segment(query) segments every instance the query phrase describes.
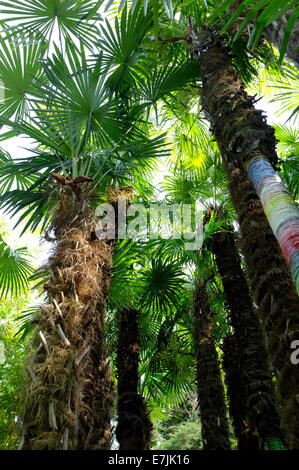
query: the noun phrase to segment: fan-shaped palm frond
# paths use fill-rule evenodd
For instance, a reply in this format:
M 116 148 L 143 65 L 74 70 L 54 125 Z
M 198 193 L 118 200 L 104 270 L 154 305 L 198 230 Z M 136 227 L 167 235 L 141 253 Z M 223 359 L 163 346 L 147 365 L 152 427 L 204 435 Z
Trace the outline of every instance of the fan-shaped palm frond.
M 197 190 L 196 182 L 191 178 L 189 180 L 188 175 L 183 174 L 179 174 L 175 176 L 166 176 L 163 182 L 163 188 L 167 193 L 166 197 L 169 202 L 178 203 L 192 204 L 196 198 Z M 201 190 L 203 194 L 206 193 L 207 197 L 212 196 L 210 187 L 207 183 L 203 188 L 201 185 Z
M 104 148 L 108 145 L 121 139 L 126 140 L 126 132 L 135 126 L 128 115 L 124 115 L 118 111 L 114 102 L 108 99 L 108 90 L 105 85 L 106 78 L 99 64 L 97 71 L 87 68 L 85 55 L 82 48 L 80 52 L 72 45 L 68 44 L 65 51 L 66 57 L 55 46 L 55 55 L 43 63 L 43 67 L 49 78 L 49 84 L 40 83 L 36 91 L 35 108 L 39 121 L 51 128 L 64 137 L 70 145 L 73 155 L 79 155 L 92 146 L 99 148 Z
M 5 22 L 17 22 L 19 31 L 30 34 L 33 32 L 50 39 L 55 31 L 55 24 L 59 27 L 60 32 L 66 40 L 70 40 L 75 37 L 80 39 L 85 45 L 89 46 L 97 40 L 97 30 L 94 22 L 100 18 L 98 11 L 104 0 L 95 1 L 91 0 L 87 0 L 83 2 L 80 0 L 21 0 L 17 3 L 13 0 L 7 0 L 2 3 L 1 13 L 5 15 Z
M 154 61 L 143 61 L 143 63 L 137 64 L 131 71 L 131 75 L 135 78 L 134 86 L 132 90 L 135 95 L 146 105 L 153 105 L 162 99 L 167 102 L 170 96 L 175 102 L 176 98 L 172 93 L 185 87 L 191 82 L 198 78 L 198 63 L 189 59 L 187 56 L 181 58 L 173 56 L 167 63 L 163 63 L 161 64 Z
M 106 18 L 105 25 L 100 26 L 101 33 L 100 36 L 101 51 L 103 51 L 103 55 L 102 60 L 104 65 L 112 72 L 108 81 L 109 87 L 113 90 L 121 91 L 123 95 L 125 89 L 129 87 L 130 77 L 130 70 L 139 60 L 142 55 L 144 55 L 144 51 L 141 47 L 141 43 L 149 29 L 151 25 L 151 15 L 145 15 L 138 4 L 133 14 L 128 14 L 126 5 L 123 10 L 120 19 L 115 18 L 114 29 Z M 97 60 L 94 66 L 97 67 Z
M 39 319 L 40 317 L 40 311 L 39 306 L 32 306 L 23 311 L 22 314 L 15 319 L 19 328 L 16 333 L 15 336 L 19 336 L 19 340 L 21 341 L 25 339 L 35 328 L 35 321 Z
M 145 270 L 142 275 L 142 279 L 144 286 L 144 294 L 143 292 L 141 303 L 152 307 L 157 313 L 161 313 L 166 308 L 175 302 L 184 284 L 184 273 L 181 267 L 175 263 L 170 263 L 160 258 L 152 260 L 150 268 Z
M 35 182 L 35 177 L 30 173 L 32 172 L 23 173 L 20 169 L 15 166 L 14 161 L 9 153 L 4 151 L 3 149 L 0 149 L 0 195 L 9 192 L 13 188 L 20 190 L 25 190 Z M 3 168 L 7 168 L 11 165 L 11 172 L 6 171 L 2 173 Z
M 140 260 L 140 252 L 134 241 L 124 239 L 126 240 L 119 241 L 115 246 L 113 257 L 113 261 L 112 276 L 109 291 L 108 308 L 120 309 L 125 306 L 133 306 L 138 302 L 137 298 L 141 291 L 140 273 L 136 269 L 136 265 Z
M 144 16 L 147 16 L 149 11 L 152 9 L 153 13 L 154 30 L 156 38 L 158 38 L 159 22 L 159 14 L 164 13 L 168 19 L 172 22 L 174 17 L 173 0 L 162 0 L 162 2 L 156 1 L 150 2 L 152 1 L 146 0 L 142 1 L 138 0 L 133 0 L 132 2 L 127 0 L 121 0 L 120 4 L 118 8 L 118 15 L 122 10 L 123 8 L 127 8 L 127 4 L 131 6 L 130 10 L 130 14 L 133 16 L 137 8 L 141 6 Z M 105 11 L 109 10 L 111 6 L 115 3 L 115 0 L 107 0 L 106 4 Z
M 194 348 L 192 336 L 193 324 L 189 324 L 189 320 L 192 296 L 188 289 L 183 289 L 175 306 L 172 306 L 170 310 L 165 311 L 162 321 L 153 314 L 148 313 L 146 317 L 141 318 L 140 323 L 141 357 L 141 367 L 140 371 L 141 379 L 140 387 L 143 394 L 151 401 L 160 406 L 166 403 L 181 403 L 189 392 L 194 382 Z M 151 335 L 147 334 L 150 329 Z M 154 329 L 152 325 L 157 325 Z
M 159 354 L 156 353 L 149 362 L 144 364 L 144 370 L 141 364 L 141 373 L 147 370 L 152 371 L 144 376 L 144 385 L 142 389 L 144 396 L 153 399 L 156 405 L 160 406 L 168 402 L 174 405 L 181 403 L 191 391 L 195 380 L 195 375 L 194 356 L 188 351 L 182 351 L 179 349 L 180 345 L 179 341 L 174 338 L 168 348 Z
M 0 110 L 1 115 L 9 118 L 16 113 L 16 120 L 28 113 L 30 94 L 35 90 L 34 86 L 36 82 L 43 82 L 45 78 L 40 61 L 43 57 L 46 51 L 46 43 L 40 39 L 33 35 L 28 41 L 24 41 L 24 35 L 20 32 L 8 35 L 6 30 L 0 30 L 1 43 L 0 44 L 0 89 L 1 91 Z
M 257 73 L 253 78 L 249 84 L 247 84 L 247 89 L 249 93 L 253 94 L 257 94 L 264 97 L 267 101 L 273 98 L 280 92 L 280 88 L 279 88 L 281 84 L 286 85 L 292 87 L 296 73 L 295 69 L 288 62 L 283 62 L 279 67 L 276 62 L 272 62 L 272 65 L 269 63 L 264 64 L 259 61 L 255 61 L 254 65 L 256 69 Z
M 281 177 L 286 184 L 294 199 L 297 200 L 299 196 L 299 174 L 298 170 L 299 164 L 299 133 L 298 129 L 292 126 L 276 125 L 275 128 L 275 134 L 278 141 L 277 148 L 280 159 L 279 165 L 281 169 Z
M 13 295 L 21 295 L 19 294 L 29 286 L 29 275 L 34 271 L 29 261 L 29 253 L 26 247 L 14 249 L 10 248 L 8 244 L 7 244 L 0 235 L 0 297 L 9 293 Z
M 286 155 L 290 154 L 298 156 L 299 152 L 299 131 L 296 127 L 289 125 L 290 126 L 282 125 L 275 125 L 275 135 L 279 142 L 277 144 L 277 150 L 280 156 L 282 155 Z
M 199 113 L 195 113 L 188 111 L 181 119 L 175 120 L 173 125 L 169 129 L 168 134 L 171 144 L 172 151 L 170 160 L 175 170 L 182 168 L 184 172 L 191 171 L 196 174 L 202 174 L 207 166 L 210 166 L 213 148 L 215 148 L 215 144 L 213 145 L 210 140 L 209 131 L 207 122 L 200 117 Z
M 0 204 L 4 211 L 13 217 L 13 216 L 20 212 L 21 214 L 15 226 L 19 225 L 23 220 L 25 223 L 21 233 L 23 234 L 28 228 L 33 232 L 39 228 L 43 230 L 46 228 L 51 218 L 51 211 L 57 203 L 59 195 L 59 190 L 53 186 L 42 185 L 39 189 L 35 183 L 26 190 L 12 190 L 0 197 Z
M 286 76 L 286 80 L 282 79 L 278 80 L 276 87 L 278 89 L 279 93 L 272 98 L 271 102 L 279 103 L 279 110 L 276 115 L 280 115 L 284 113 L 291 113 L 287 120 L 288 121 L 295 122 L 298 117 L 299 109 L 299 104 L 298 106 L 299 98 L 298 75 L 294 69 L 292 69 L 287 72 Z

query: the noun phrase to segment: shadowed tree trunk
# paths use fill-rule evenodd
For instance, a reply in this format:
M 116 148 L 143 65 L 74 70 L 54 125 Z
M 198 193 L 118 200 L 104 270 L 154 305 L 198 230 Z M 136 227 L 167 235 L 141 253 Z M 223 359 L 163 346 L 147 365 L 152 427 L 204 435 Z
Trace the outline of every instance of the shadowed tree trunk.
M 244 376 L 242 368 L 244 367 L 241 361 L 239 346 L 236 335 L 229 335 L 224 338 L 222 349 L 223 351 L 223 368 L 225 372 L 225 380 L 227 387 L 227 392 L 229 399 L 229 409 L 235 435 L 238 441 L 238 450 L 245 451 L 256 450 L 260 450 L 260 441 L 257 432 L 249 426 L 247 417 L 248 415 L 247 396 L 243 380 Z
M 289 19 L 295 8 L 294 7 L 269 24 L 263 31 L 262 37 L 275 46 L 280 52 L 285 32 Z M 285 55 L 294 62 L 297 67 L 299 67 L 299 53 L 297 48 L 299 41 L 299 18 L 297 18 L 292 29 L 288 42 Z M 254 22 L 261 13 L 263 9 L 260 9 L 258 13 L 253 16 L 253 20 L 248 25 L 249 29 L 244 31 L 248 40 L 251 32 L 254 26 Z M 236 20 L 233 26 L 241 27 L 244 17 L 249 11 L 253 3 L 252 1 L 250 6 L 242 12 L 242 16 Z M 232 10 L 236 11 L 238 7 L 242 4 L 244 0 L 236 0 L 231 6 Z M 279 6 L 283 7 L 283 1 Z
M 243 169 L 247 168 L 259 190 L 270 196 L 266 202 L 268 217 L 284 251 L 284 255 L 290 267 L 295 283 L 299 283 L 298 258 L 296 248 L 298 241 L 298 210 L 290 200 L 290 196 L 273 173 L 277 159 L 275 144 L 274 130 L 267 124 L 262 112 L 254 108 L 254 98 L 248 96 L 242 83 L 233 68 L 229 51 L 211 31 L 205 30 L 201 37 L 193 27 L 189 40 L 200 59 L 200 71 L 202 82 L 202 105 L 208 119 L 226 165 L 226 169 L 231 181 L 230 188 L 240 225 L 243 242 L 243 251 L 249 270 L 249 277 L 260 314 L 265 322 L 265 329 L 269 337 L 268 344 L 269 357 L 279 373 L 278 387 L 282 402 L 282 427 L 289 449 L 299 449 L 299 403 L 298 399 L 299 381 L 299 368 L 290 361 L 292 341 L 299 338 L 298 298 L 285 262 L 282 257 L 282 253 L 270 227 L 255 190 L 246 177 Z M 245 186 L 240 179 L 240 171 L 246 180 Z
M 119 312 L 119 326 L 117 356 L 118 390 L 118 424 L 116 430 L 116 436 L 119 443 L 119 450 L 150 450 L 152 426 L 149 416 L 144 398 L 138 394 L 138 380 L 139 350 L 139 333 L 138 320 L 139 312 L 132 308 L 126 308 Z
M 299 300 L 287 267 L 278 244 L 269 225 L 256 192 L 245 170 L 237 169 L 229 174 L 230 180 L 230 191 L 240 226 L 241 239 L 240 246 L 246 262 L 248 275 L 254 295 L 254 299 L 258 307 L 257 312 L 263 321 L 264 328 L 267 333 L 267 349 L 272 363 L 278 373 L 277 387 L 280 394 L 282 407 L 281 412 L 281 426 L 289 447 L 295 449 L 299 449 L 299 404 L 298 400 L 299 380 L 299 372 L 298 365 L 292 364 L 290 358 L 292 350 L 290 348 L 292 341 L 299 338 Z
M 105 306 L 111 274 L 113 245 L 103 240 L 93 239 L 90 234 L 95 231 L 95 221 L 93 213 L 89 208 L 87 190 L 82 191 L 75 183 L 72 188 L 66 187 L 62 203 L 56 213 L 52 227 L 56 243 L 55 251 L 48 261 L 49 281 L 45 287 L 48 294 L 48 304 L 41 307 L 41 311 L 35 343 L 38 348 L 28 368 L 31 379 L 26 391 L 23 420 L 24 426 L 23 449 L 42 450 L 89 448 L 94 449 L 107 449 L 110 445 L 110 425 L 113 385 L 110 375 L 109 363 L 106 358 L 103 334 Z
M 193 311 L 194 315 L 194 332 L 196 363 L 197 379 L 198 400 L 202 430 L 203 450 L 230 450 L 230 444 L 223 385 L 220 372 L 217 354 L 215 346 L 212 314 L 207 293 L 205 287 L 205 283 L 198 282 L 195 291 Z
M 240 420 L 240 412 L 238 408 L 243 409 L 243 416 L 247 424 L 249 434 L 253 434 L 257 430 L 258 434 L 262 441 L 263 445 L 267 447 L 281 438 L 280 427 L 280 422 L 274 389 L 265 347 L 262 328 L 253 308 L 248 286 L 243 272 L 241 268 L 239 255 L 236 248 L 233 230 L 232 226 L 228 225 L 224 228 L 230 231 L 214 233 L 212 237 L 212 249 L 221 278 L 227 303 L 230 311 L 231 323 L 236 334 L 228 341 L 226 358 L 225 362 L 227 371 L 229 367 L 229 362 L 233 344 L 236 348 L 232 359 L 234 370 L 228 373 L 230 380 L 233 384 L 230 388 L 234 391 L 230 401 L 230 408 L 233 415 L 233 419 L 237 424 L 239 438 L 246 432 L 245 428 L 241 431 L 242 427 Z M 243 404 L 239 402 L 233 404 L 233 398 L 241 400 Z M 240 386 L 239 394 L 236 392 Z M 254 439 L 249 443 L 252 445 Z M 238 380 L 239 385 L 235 384 Z
M 263 36 L 264 38 L 275 46 L 280 52 L 286 27 L 290 17 L 294 10 L 294 8 L 280 17 L 270 24 L 264 29 Z M 299 18 L 297 18 L 293 27 L 287 46 L 286 52 L 286 56 L 292 60 L 299 69 L 299 53 L 298 49 L 299 39 Z

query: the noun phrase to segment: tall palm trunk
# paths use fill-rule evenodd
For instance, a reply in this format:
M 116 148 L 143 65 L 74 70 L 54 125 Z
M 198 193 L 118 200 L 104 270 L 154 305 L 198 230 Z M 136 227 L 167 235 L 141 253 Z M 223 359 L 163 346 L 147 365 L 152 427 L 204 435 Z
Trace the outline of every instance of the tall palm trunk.
M 267 447 L 281 437 L 280 428 L 280 422 L 272 380 L 264 342 L 262 327 L 254 311 L 247 283 L 243 272 L 241 268 L 239 255 L 236 248 L 232 225 L 228 225 L 224 228 L 230 231 L 215 233 L 212 238 L 212 250 L 215 256 L 218 269 L 221 276 L 226 300 L 230 311 L 231 321 L 235 333 L 232 339 L 227 341 L 226 353 L 226 369 L 230 369 L 229 361 L 232 359 L 234 371 L 228 372 L 232 382 L 233 397 L 231 397 L 231 410 L 234 414 L 233 419 L 238 425 L 238 431 L 243 427 L 239 425 L 240 419 L 239 405 L 244 411 L 244 416 L 248 426 L 248 430 L 251 435 L 257 430 L 263 445 Z M 232 403 L 233 399 L 240 399 L 244 403 Z M 232 344 L 236 347 L 236 351 L 232 352 Z M 247 432 L 244 427 L 240 434 Z M 241 440 L 243 436 L 238 433 Z M 232 353 L 236 358 L 231 358 Z M 235 383 L 238 379 L 239 385 Z M 237 380 L 233 379 L 239 376 Z
M 212 314 L 207 293 L 205 287 L 205 283 L 198 282 L 195 290 L 193 311 L 194 315 L 194 331 L 197 380 L 198 400 L 202 430 L 203 450 L 229 450 L 230 446 L 228 426 L 224 396 L 224 392 L 215 345 Z
M 223 367 L 225 374 L 225 380 L 227 388 L 227 392 L 229 401 L 229 410 L 235 435 L 238 441 L 238 450 L 245 451 L 260 450 L 260 440 L 257 432 L 248 422 L 247 390 L 245 390 L 244 383 L 243 365 L 240 356 L 239 342 L 238 342 L 235 334 L 225 336 L 222 347 L 223 355 Z
M 298 296 L 290 281 L 290 275 L 276 240 L 270 228 L 261 204 L 253 187 L 245 175 L 244 170 L 246 166 L 254 182 L 265 197 L 267 215 L 279 239 L 296 285 L 299 274 L 298 266 L 299 260 L 297 243 L 298 239 L 297 235 L 298 219 L 288 193 L 284 198 L 282 184 L 276 181 L 271 164 L 275 166 L 277 159 L 275 144 L 274 130 L 267 124 L 262 112 L 254 109 L 254 98 L 248 96 L 238 76 L 234 71 L 228 49 L 223 46 L 218 38 L 206 29 L 201 38 L 194 27 L 189 34 L 194 50 L 200 55 L 200 70 L 202 81 L 202 104 L 226 164 L 227 173 L 231 179 L 231 192 L 235 191 L 234 202 L 241 228 L 243 243 L 251 248 L 243 252 L 249 269 L 249 275 L 255 298 L 262 316 L 269 319 L 265 324 L 266 331 L 269 336 L 268 349 L 270 359 L 279 372 L 278 385 L 283 407 L 282 412 L 282 428 L 289 447 L 299 449 L 299 404 L 298 400 L 299 378 L 298 366 L 292 364 L 290 358 L 292 341 L 299 338 Z M 273 200 L 279 201 L 277 212 Z M 246 179 L 246 184 L 242 186 L 240 179 Z M 241 211 L 241 198 L 243 202 Z
M 299 404 L 298 400 L 299 380 L 299 370 L 297 365 L 291 363 L 290 357 L 291 353 L 290 345 L 292 341 L 299 338 L 299 299 L 296 293 L 285 262 L 278 244 L 268 223 L 259 199 L 251 182 L 245 170 L 237 169 L 229 173 L 231 195 L 238 218 L 241 236 L 241 248 L 245 258 L 248 275 L 254 295 L 254 299 L 258 307 L 257 312 L 263 321 L 264 328 L 267 333 L 267 349 L 272 363 L 278 373 L 277 387 L 281 398 L 282 407 L 281 412 L 281 425 L 289 447 L 295 449 L 299 449 Z
M 288 192 L 275 170 L 277 159 L 275 148 L 276 141 L 274 135 L 274 130 L 267 124 L 262 112 L 254 109 L 254 98 L 247 95 L 245 87 L 234 70 L 228 48 L 224 47 L 218 37 L 206 28 L 201 36 L 194 26 L 190 28 L 189 39 L 195 52 L 200 55 L 200 69 L 202 84 L 202 106 L 210 123 L 221 152 L 229 170 L 239 167 L 246 168 L 260 198 L 270 225 L 278 241 L 299 294 L 299 209 Z
M 48 294 L 48 304 L 41 307 L 41 315 L 38 326 L 38 334 L 35 340 L 36 345 L 40 344 L 28 369 L 31 377 L 25 399 L 23 448 L 36 450 L 89 448 L 100 449 L 109 448 L 110 438 L 110 415 L 113 389 L 109 365 L 105 356 L 103 329 L 104 314 L 111 273 L 113 245 L 103 240 L 93 239 L 91 234 L 95 229 L 95 222 L 92 210 L 88 206 L 88 195 L 74 183 L 72 189 L 68 186 L 63 201 L 55 216 L 53 227 L 56 243 L 55 251 L 48 261 L 49 281 L 45 288 Z
M 120 311 L 117 357 L 118 389 L 118 424 L 116 430 L 116 436 L 121 450 L 146 450 L 150 449 L 152 426 L 144 399 L 139 395 L 137 390 L 138 384 L 139 346 L 139 334 L 138 319 L 139 313 L 133 308 L 126 308 Z

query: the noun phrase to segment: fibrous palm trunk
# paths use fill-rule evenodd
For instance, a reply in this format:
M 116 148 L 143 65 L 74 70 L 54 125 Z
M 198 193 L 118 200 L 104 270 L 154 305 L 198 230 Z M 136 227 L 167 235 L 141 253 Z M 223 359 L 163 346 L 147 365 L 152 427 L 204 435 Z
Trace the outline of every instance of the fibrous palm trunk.
M 231 192 L 235 191 L 234 202 L 240 224 L 244 244 L 251 247 L 243 251 L 249 270 L 249 276 L 255 299 L 262 317 L 266 319 L 265 328 L 269 336 L 268 349 L 270 359 L 279 373 L 278 384 L 282 402 L 282 427 L 289 447 L 299 449 L 299 403 L 298 399 L 299 379 L 299 371 L 297 366 L 292 364 L 290 358 L 292 341 L 299 338 L 298 296 L 290 281 L 290 273 L 282 256 L 283 251 L 296 285 L 299 281 L 298 232 L 299 227 L 297 214 L 298 210 L 290 200 L 290 196 L 273 173 L 276 159 L 274 130 L 267 124 L 262 112 L 253 108 L 254 98 L 248 96 L 242 83 L 233 68 L 229 50 L 223 46 L 219 38 L 206 29 L 201 37 L 194 27 L 190 34 L 190 40 L 200 59 L 200 70 L 202 82 L 202 105 L 220 149 L 231 183 Z M 246 170 L 257 187 L 266 208 L 266 214 L 272 227 L 272 232 L 257 194 L 246 175 Z M 273 234 L 273 229 L 280 242 L 281 250 Z M 247 180 L 243 187 L 240 178 Z
M 23 420 L 24 426 L 23 449 L 41 450 L 74 449 L 108 449 L 110 444 L 110 419 L 113 396 L 113 385 L 110 375 L 110 368 L 106 357 L 103 333 L 105 307 L 111 274 L 113 245 L 104 240 L 95 239 L 91 235 L 95 229 L 95 220 L 92 212 L 89 208 L 87 191 L 81 191 L 75 183 L 72 188 L 66 187 L 63 203 L 57 211 L 54 219 L 53 228 L 56 244 L 54 253 L 48 261 L 49 281 L 45 287 L 48 294 L 48 304 L 41 307 L 41 314 L 38 326 L 38 334 L 35 340 L 36 345 L 40 344 L 29 366 L 31 381 L 26 391 Z
M 263 322 L 264 328 L 267 333 L 267 350 L 272 363 L 278 374 L 277 386 L 281 401 L 281 426 L 289 448 L 299 449 L 299 404 L 298 400 L 299 380 L 299 370 L 297 365 L 293 364 L 290 359 L 291 351 L 290 346 L 292 341 L 299 338 L 299 299 L 296 293 L 286 265 L 277 242 L 269 225 L 258 197 L 252 184 L 245 170 L 239 169 L 229 173 L 231 195 L 238 218 L 241 236 L 240 246 L 246 262 L 248 275 L 253 292 L 255 302 L 258 306 L 257 312 Z
M 244 84 L 240 80 L 238 74 L 234 71 L 229 49 L 223 46 L 218 36 L 205 28 L 201 36 L 195 27 L 191 25 L 188 39 L 191 43 L 195 53 L 200 57 L 200 71 L 202 83 L 202 106 L 210 123 L 222 155 L 227 165 L 228 171 L 238 167 L 246 169 L 260 198 L 270 225 L 280 245 L 284 257 L 292 275 L 297 290 L 299 294 L 299 209 L 276 172 L 275 167 L 278 159 L 275 150 L 276 141 L 274 135 L 274 129 L 268 126 L 262 112 L 254 109 L 254 99 L 246 93 Z
M 213 322 L 212 314 L 207 293 L 205 287 L 205 283 L 198 282 L 195 290 L 193 311 L 194 315 L 194 332 L 197 378 L 198 402 L 200 413 L 200 417 L 202 429 L 203 450 L 229 450 L 230 448 L 228 425 L 226 413 L 227 413 L 224 396 L 224 390 L 220 372 L 216 348 L 215 349 Z
M 246 433 L 253 436 L 256 431 L 261 439 L 263 447 L 267 447 L 281 438 L 280 427 L 280 420 L 269 364 L 267 358 L 262 328 L 254 310 L 246 280 L 240 264 L 240 258 L 235 243 L 232 225 L 226 225 L 228 231 L 216 232 L 212 237 L 212 250 L 215 256 L 218 269 L 221 276 L 224 292 L 229 309 L 231 322 L 234 330 L 234 336 L 227 340 L 224 364 L 227 371 L 228 378 L 231 383 L 232 396 L 230 396 L 230 409 L 241 446 L 245 444 L 244 440 Z M 242 408 L 244 417 L 243 430 L 240 418 Z M 248 444 L 252 445 L 256 441 L 254 437 L 248 440 Z M 236 404 L 233 400 L 239 400 Z
M 117 357 L 118 391 L 118 424 L 116 430 L 116 436 L 121 450 L 149 450 L 151 441 L 152 426 L 144 398 L 138 394 L 138 384 L 139 348 L 139 332 L 138 319 L 139 315 L 138 311 L 133 308 L 126 308 L 119 312 L 119 327 Z

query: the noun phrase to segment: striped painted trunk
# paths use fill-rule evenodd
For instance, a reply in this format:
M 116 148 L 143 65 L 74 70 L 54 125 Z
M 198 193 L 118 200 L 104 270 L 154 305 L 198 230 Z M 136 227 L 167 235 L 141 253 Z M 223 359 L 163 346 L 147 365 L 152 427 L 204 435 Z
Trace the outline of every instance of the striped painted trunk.
M 273 232 L 277 239 L 284 257 L 289 268 L 294 281 L 297 293 L 299 294 L 299 208 L 293 200 L 291 195 L 270 163 L 265 157 L 255 157 L 248 163 L 247 167 L 250 178 L 255 188 L 263 206 L 266 215 Z

